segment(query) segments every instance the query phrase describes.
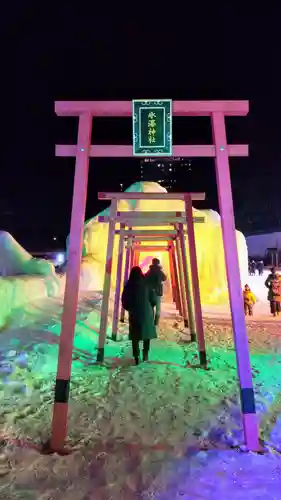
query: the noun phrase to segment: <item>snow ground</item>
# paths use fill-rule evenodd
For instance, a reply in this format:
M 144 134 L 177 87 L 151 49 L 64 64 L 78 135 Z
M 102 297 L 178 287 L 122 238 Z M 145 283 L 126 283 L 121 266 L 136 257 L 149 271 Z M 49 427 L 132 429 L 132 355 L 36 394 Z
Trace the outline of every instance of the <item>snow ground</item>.
M 205 326 L 210 364 L 210 371 L 188 368 L 186 364 L 197 365 L 196 345 L 188 343 L 188 332 L 184 330 L 172 307 L 165 306 L 158 340 L 153 341 L 150 362 L 136 367 L 131 364 L 131 351 L 128 341 L 114 343 L 109 340 L 106 347 L 107 367 L 98 367 L 93 364 L 97 337 L 92 310 L 98 310 L 100 302 L 99 294 L 83 295 L 80 300 L 76 331 L 69 418 L 69 442 L 74 448 L 73 454 L 65 457 L 42 455 L 30 445 L 43 442 L 49 437 L 62 303 L 60 298 L 41 301 L 15 313 L 13 323 L 9 329 L 0 333 L 0 389 L 1 397 L 0 420 L 2 439 L 0 443 L 0 500 L 26 499 L 46 500 L 63 498 L 77 500 L 183 499 L 223 499 L 231 494 L 231 499 L 281 499 L 281 432 L 281 335 L 279 318 L 272 320 L 262 297 L 265 276 L 251 278 L 250 286 L 260 299 L 253 320 L 248 321 L 248 332 L 261 434 L 266 443 L 264 454 L 244 453 L 236 446 L 243 442 L 237 385 L 235 355 L 227 310 L 205 312 Z

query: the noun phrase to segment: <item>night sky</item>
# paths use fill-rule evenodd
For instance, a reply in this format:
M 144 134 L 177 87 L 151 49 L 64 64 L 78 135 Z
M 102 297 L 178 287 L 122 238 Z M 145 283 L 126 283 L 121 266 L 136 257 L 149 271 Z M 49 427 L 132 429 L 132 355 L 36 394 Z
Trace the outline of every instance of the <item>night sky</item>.
M 0 228 L 8 231 L 29 250 L 45 250 L 64 245 L 69 229 L 74 168 L 74 159 L 54 158 L 55 143 L 76 144 L 77 120 L 73 118 L 58 118 L 54 112 L 54 100 L 81 100 L 150 98 L 193 99 L 250 99 L 250 113 L 248 117 L 227 119 L 228 142 L 250 144 L 250 158 L 230 160 L 237 228 L 247 233 L 281 228 L 281 114 L 280 37 L 281 6 L 269 11 L 263 3 L 261 10 L 246 7 L 223 7 L 216 11 L 199 4 L 197 8 L 171 11 L 167 8 L 147 10 L 134 3 L 126 14 L 119 5 L 112 10 L 105 4 L 104 11 L 87 8 L 79 1 L 74 9 L 65 2 L 47 2 L 45 8 L 38 2 L 25 1 L 5 6 L 1 13 L 1 73 L 2 93 L 1 114 L 2 128 L 0 182 Z M 120 190 L 120 181 L 126 187 L 139 178 L 139 160 L 91 160 L 88 194 L 87 219 L 106 206 L 97 201 L 97 191 Z M 185 191 L 205 190 L 207 198 L 206 207 L 218 209 L 213 160 L 192 160 L 192 172 L 187 173 Z M 94 123 L 92 143 L 131 144 L 131 119 L 99 119 Z M 211 143 L 210 123 L 207 118 L 178 119 L 173 124 L 174 144 Z

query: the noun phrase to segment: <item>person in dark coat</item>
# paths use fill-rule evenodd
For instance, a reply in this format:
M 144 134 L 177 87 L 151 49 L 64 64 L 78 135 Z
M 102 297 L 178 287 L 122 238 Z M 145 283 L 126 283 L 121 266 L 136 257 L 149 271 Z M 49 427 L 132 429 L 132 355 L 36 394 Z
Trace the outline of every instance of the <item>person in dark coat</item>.
M 122 295 L 122 306 L 129 314 L 129 338 L 132 342 L 132 346 L 133 354 L 136 364 L 139 364 L 140 351 L 138 342 L 143 341 L 143 361 L 147 361 L 150 347 L 150 340 L 156 338 L 157 338 L 156 328 L 154 324 L 154 318 L 153 309 L 156 304 L 156 293 L 149 287 L 141 270 L 140 267 L 137 266 L 132 268 L 129 279 L 125 285 Z
M 256 268 L 257 268 L 255 260 L 252 260 L 250 264 L 250 275 L 255 276 L 256 272 Z
M 265 286 L 268 288 L 268 294 L 267 298 L 270 304 L 270 310 L 272 315 L 275 316 L 279 315 L 281 310 L 281 283 L 279 274 L 277 273 L 275 268 L 273 267 L 265 282 Z
M 264 263 L 261 259 L 260 261 L 258 261 L 257 265 L 257 269 L 260 277 L 261 275 L 262 277 L 264 270 Z
M 148 272 L 146 273 L 145 277 L 150 288 L 155 292 L 157 300 L 156 300 L 154 320 L 157 327 L 160 319 L 161 309 L 161 301 L 163 294 L 163 284 L 166 280 L 166 276 L 163 271 L 158 258 L 154 258 Z

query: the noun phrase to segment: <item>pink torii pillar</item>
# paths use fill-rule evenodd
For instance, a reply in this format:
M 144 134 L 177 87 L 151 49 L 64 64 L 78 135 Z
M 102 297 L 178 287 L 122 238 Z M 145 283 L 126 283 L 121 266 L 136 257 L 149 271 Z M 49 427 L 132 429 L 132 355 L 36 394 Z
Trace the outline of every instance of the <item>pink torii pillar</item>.
M 133 146 L 115 145 L 90 145 L 92 117 L 104 117 L 109 116 L 132 117 L 132 101 L 81 101 L 67 102 L 62 101 L 55 104 L 56 113 L 61 116 L 79 116 L 78 145 L 60 145 L 56 147 L 56 156 L 76 156 L 76 162 L 69 248 L 69 255 L 60 341 L 52 427 L 51 450 L 59 452 L 63 450 L 67 433 L 67 418 L 73 344 L 77 309 L 84 223 L 87 189 L 89 157 L 131 157 L 133 153 Z M 174 145 L 173 156 L 194 157 L 213 157 L 216 161 L 216 172 L 227 276 L 235 344 L 245 440 L 249 449 L 255 451 L 260 450 L 258 422 L 256 412 L 246 326 L 243 307 L 238 256 L 234 221 L 232 196 L 228 156 L 248 156 L 248 149 L 247 145 L 227 145 L 224 116 L 242 116 L 248 114 L 249 101 L 173 101 L 173 116 L 211 116 L 214 141 L 214 145 Z
M 112 325 L 112 340 L 117 340 L 117 335 L 119 316 L 119 307 L 121 295 L 122 273 L 123 256 L 124 246 L 124 233 L 125 225 L 121 224 L 119 239 L 118 253 L 117 262 L 117 276 L 115 294 L 114 303 L 114 307 Z
M 170 278 L 170 282 L 172 294 L 172 299 L 174 303 L 178 306 L 177 297 L 176 282 L 174 265 L 173 264 L 173 258 L 172 254 L 173 250 L 173 241 L 170 241 L 168 249 L 169 263 Z
M 191 337 L 191 341 L 195 343 L 197 335 L 199 341 L 200 340 L 201 334 L 204 338 L 202 316 L 201 304 L 199 310 L 197 305 L 198 312 L 201 314 L 202 330 L 200 335 L 196 334 L 196 330 L 195 325 L 193 312 L 192 293 L 191 285 L 189 277 L 188 261 L 187 256 L 184 233 L 183 228 L 183 223 L 178 224 L 179 236 L 179 242 L 182 256 L 184 287 L 185 296 L 186 296 L 187 307 L 188 323 L 184 326 L 189 326 L 190 330 Z M 200 362 L 202 366 L 206 366 L 206 351 L 204 356 L 202 353 L 201 343 L 199 342 Z M 192 261 L 191 272 L 192 276 L 196 275 L 197 269 L 197 262 Z M 193 244 L 194 253 L 190 247 L 189 251 L 191 255 L 195 253 L 195 261 L 196 259 L 195 244 L 195 240 L 190 244 Z M 191 214 L 191 223 L 193 229 L 192 212 Z M 198 320 L 197 322 L 197 331 L 199 332 L 200 328 L 198 328 Z M 188 219 L 187 224 L 187 228 L 189 224 L 190 226 L 190 221 Z M 199 289 L 199 282 L 198 287 Z
M 260 448 L 258 423 L 255 406 L 255 401 L 249 351 L 247 331 L 244 312 L 237 245 L 230 173 L 228 155 L 229 157 L 229 148 L 227 144 L 224 113 L 220 111 L 216 111 L 211 114 L 213 137 L 216 149 L 216 155 L 215 160 L 219 202 L 225 258 L 227 278 L 234 336 L 238 374 L 240 386 L 240 393 L 243 423 L 246 444 L 248 445 L 249 449 L 256 451 Z
M 125 284 L 128 280 L 130 271 L 130 265 L 131 251 L 132 239 L 130 238 L 128 238 L 127 242 L 126 251 L 125 264 L 124 275 L 124 279 L 123 283 Z M 123 324 L 125 320 L 125 311 L 123 307 L 121 307 L 121 311 L 120 320 Z
M 92 126 L 92 114 L 87 111 L 79 115 L 79 123 L 73 197 L 68 257 L 63 312 L 62 317 L 57 374 L 56 379 L 53 411 L 52 432 L 50 444 L 51 450 L 59 452 L 63 452 L 65 441 L 67 434 L 67 421 L 72 357 L 79 288 L 80 274 L 84 227 L 87 193 L 90 146 Z
M 177 267 L 175 251 L 175 246 L 173 240 L 172 242 L 171 240 L 170 245 L 171 265 L 173 269 L 175 283 L 176 301 L 176 307 L 180 315 L 182 315 L 182 308 L 181 299 L 180 288 L 178 272 Z
M 187 291 L 184 280 L 184 271 L 183 262 L 182 247 L 179 238 L 176 238 L 175 242 L 176 252 L 176 257 L 178 271 L 179 281 L 179 287 L 180 301 L 182 310 L 181 311 L 184 322 L 184 324 L 187 328 L 188 324 L 188 316 L 187 297 L 186 293 Z

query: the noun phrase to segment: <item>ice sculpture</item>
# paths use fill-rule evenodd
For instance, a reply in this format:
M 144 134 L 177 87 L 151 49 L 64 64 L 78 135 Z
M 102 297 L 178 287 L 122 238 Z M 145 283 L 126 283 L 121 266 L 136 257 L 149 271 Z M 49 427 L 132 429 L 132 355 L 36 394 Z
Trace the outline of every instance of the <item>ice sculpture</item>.
M 11 321 L 16 309 L 20 309 L 24 311 L 26 306 L 33 301 L 47 297 L 56 296 L 60 293 L 62 287 L 60 281 L 56 276 L 54 267 L 52 263 L 43 259 L 34 259 L 8 232 L 0 231 L 0 330 L 6 327 Z
M 205 215 L 205 223 L 195 223 L 196 246 L 199 274 L 201 298 L 203 304 L 222 304 L 228 302 L 228 296 L 222 236 L 220 221 L 220 216 L 212 210 L 201 210 L 193 209 L 194 215 Z M 84 232 L 84 241 L 80 288 L 85 289 L 102 290 L 103 286 L 108 230 L 108 224 L 97 222 L 97 216 L 86 222 Z M 124 211 L 132 210 L 139 211 L 184 211 L 184 203 L 176 200 L 158 200 L 120 201 L 119 210 Z M 245 237 L 237 230 L 237 241 L 241 278 L 242 283 L 248 274 L 248 255 Z M 151 182 L 139 182 L 130 186 L 126 191 L 130 192 L 167 192 L 159 184 Z M 118 235 L 115 239 L 112 279 L 113 288 L 115 283 L 118 242 Z M 159 252 L 155 256 L 160 258 L 166 271 L 168 272 L 168 254 Z M 108 215 L 109 208 L 97 215 Z M 155 245 L 164 244 L 158 241 L 150 244 Z M 143 260 L 147 257 L 144 253 Z
M 0 276 L 4 277 L 8 277 L 22 275 L 39 275 L 47 276 L 54 273 L 54 267 L 52 263 L 44 259 L 35 259 L 6 231 L 0 231 Z

